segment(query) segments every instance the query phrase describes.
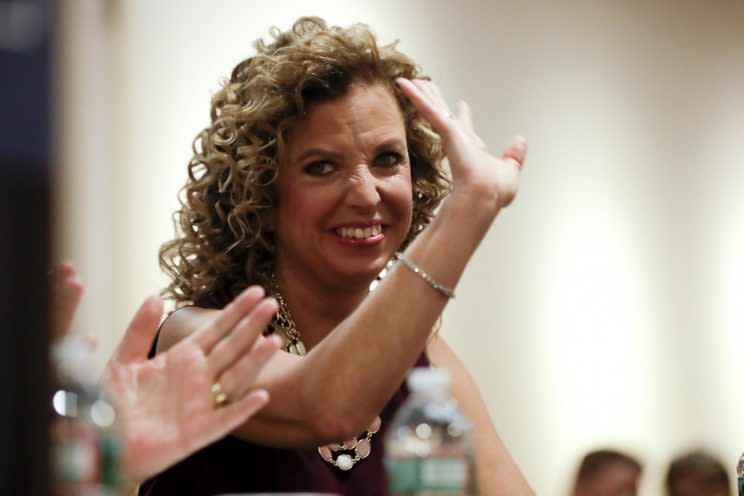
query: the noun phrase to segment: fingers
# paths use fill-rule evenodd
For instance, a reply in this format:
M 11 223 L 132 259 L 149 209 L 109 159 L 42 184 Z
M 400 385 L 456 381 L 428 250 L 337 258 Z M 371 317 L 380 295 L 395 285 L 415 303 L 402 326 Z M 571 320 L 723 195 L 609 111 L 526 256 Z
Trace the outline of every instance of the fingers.
M 60 338 L 68 333 L 76 310 L 82 296 L 83 286 L 73 265 L 68 262 L 64 262 L 53 268 L 50 274 L 50 304 L 52 335 L 55 338 Z
M 460 100 L 457 105 L 457 110 L 456 112 L 458 120 L 464 124 L 472 132 L 474 129 L 472 118 L 472 110 L 470 106 L 464 101 Z
M 502 159 L 506 162 L 512 162 L 521 170 L 523 167 L 526 156 L 527 148 L 527 143 L 525 138 L 521 136 L 515 136 L 502 154 Z
M 145 359 L 150 348 L 155 335 L 157 332 L 163 310 L 163 301 L 157 296 L 154 295 L 147 298 L 137 311 L 130 323 L 120 343 L 114 353 L 113 359 L 121 364 L 137 361 L 141 361 Z
M 447 129 L 450 124 L 451 119 L 448 107 L 441 97 L 441 95 L 437 95 L 438 90 L 436 91 L 427 82 L 419 80 L 411 81 L 404 78 L 399 78 L 395 81 L 401 89 L 411 101 L 414 106 L 419 112 L 437 131 L 441 133 Z
M 264 296 L 264 289 L 259 286 L 252 286 L 245 290 L 227 306 L 223 310 L 216 318 L 204 327 L 195 332 L 192 337 L 207 355 L 209 354 L 214 346 L 237 325 L 240 320 L 258 304 Z
M 430 102 L 446 114 L 449 114 L 449 107 L 447 103 L 444 99 L 437 85 L 430 81 L 420 79 L 416 79 L 412 81 L 416 87 L 428 98 Z
M 461 100 L 457 105 L 457 120 L 462 124 L 470 138 L 476 146 L 482 150 L 487 150 L 487 146 L 480 137 L 475 132 L 472 117 L 472 109 L 466 102 Z
M 256 378 L 264 366 L 281 346 L 281 340 L 277 335 L 273 335 L 267 338 L 259 340 L 250 353 L 246 353 L 219 375 L 218 379 L 224 390 L 228 392 L 231 397 L 240 397 L 252 388 Z
M 205 444 L 221 438 L 236 428 L 252 416 L 259 410 L 266 405 L 269 400 L 269 394 L 266 390 L 258 389 L 253 391 L 238 401 L 215 410 L 209 425 L 205 429 L 209 432 L 205 436 Z
M 455 115 L 451 112 L 437 85 L 430 81 L 420 80 L 410 81 L 399 77 L 396 81 L 418 110 L 429 122 L 440 135 L 445 143 L 453 138 L 456 128 L 461 127 L 465 132 L 463 136 L 468 136 L 473 143 L 480 148 L 485 149 L 485 145 L 479 136 L 474 131 L 472 119 L 472 111 L 468 104 L 463 101 L 458 102 Z
M 270 322 L 278 307 L 277 302 L 272 298 L 266 298 L 259 302 L 252 311 L 239 322 L 234 328 L 214 346 L 209 354 L 209 366 L 215 376 L 250 350 L 257 338 Z

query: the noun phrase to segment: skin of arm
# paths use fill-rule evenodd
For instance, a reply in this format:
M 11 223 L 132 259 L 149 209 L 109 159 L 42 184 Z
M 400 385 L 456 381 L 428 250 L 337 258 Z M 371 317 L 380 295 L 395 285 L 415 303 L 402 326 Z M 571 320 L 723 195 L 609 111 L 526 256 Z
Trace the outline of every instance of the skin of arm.
M 407 268 L 398 263 L 362 304 L 304 357 L 279 352 L 272 358 L 257 380 L 256 386 L 268 390 L 272 399 L 269 405 L 233 433 L 255 443 L 283 447 L 308 448 L 352 437 L 363 431 L 384 406 L 403 381 L 407 372 L 425 346 L 431 330 L 449 299 Z M 406 257 L 447 287 L 455 287 L 467 264 L 499 211 L 510 203 L 516 192 L 519 174 L 526 150 L 522 139 L 513 140 L 500 159 L 490 155 L 472 129 L 469 107 L 461 103 L 457 118 L 451 118 L 445 104 L 433 83 L 400 79 L 397 83 L 441 136 L 452 168 L 454 189 L 443 204 L 437 216 L 406 250 Z M 220 311 L 189 308 L 178 311 L 163 325 L 158 351 L 162 351 L 186 336 Z
M 497 432 L 476 384 L 460 360 L 440 335 L 434 334 L 427 345 L 427 355 L 432 365 L 447 370 L 452 378 L 451 395 L 458 403 L 459 409 L 470 421 L 473 427 L 479 492 L 485 495 L 534 495 L 533 491 L 506 449 Z

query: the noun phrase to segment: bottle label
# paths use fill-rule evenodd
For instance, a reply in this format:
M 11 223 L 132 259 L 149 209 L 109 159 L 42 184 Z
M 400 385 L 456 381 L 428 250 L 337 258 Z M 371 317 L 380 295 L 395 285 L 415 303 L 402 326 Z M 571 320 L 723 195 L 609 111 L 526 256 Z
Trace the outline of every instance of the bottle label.
M 388 459 L 389 494 L 393 495 L 400 494 L 407 494 L 419 492 L 446 493 L 460 493 L 465 494 L 468 482 L 468 465 L 465 459 L 457 457 L 448 458 L 444 457 L 433 458 Z
M 114 433 L 97 431 L 87 424 L 70 422 L 62 418 L 52 428 L 53 449 L 52 454 L 56 492 L 62 495 L 73 494 L 115 494 L 121 483 L 120 476 L 121 450 L 119 437 Z M 84 488 L 97 488 L 95 492 Z
M 107 487 L 115 488 L 120 486 L 121 482 L 120 478 L 121 454 L 120 442 L 118 437 L 111 435 L 103 435 L 99 441 L 100 457 L 100 480 L 103 485 Z
M 56 440 L 53 453 L 53 459 L 57 479 L 70 482 L 85 481 L 94 479 L 97 472 L 97 451 L 96 440 L 93 434 L 85 426 L 65 425 L 66 438 Z

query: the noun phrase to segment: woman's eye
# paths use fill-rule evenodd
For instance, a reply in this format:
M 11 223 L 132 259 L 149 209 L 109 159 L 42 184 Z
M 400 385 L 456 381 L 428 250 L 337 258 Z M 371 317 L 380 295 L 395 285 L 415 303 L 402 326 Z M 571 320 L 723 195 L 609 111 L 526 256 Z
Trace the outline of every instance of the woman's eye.
M 403 162 L 403 158 L 402 155 L 396 152 L 384 152 L 377 156 L 375 161 L 377 165 L 384 167 L 391 167 L 396 166 Z
M 333 170 L 333 166 L 330 162 L 324 161 L 318 161 L 305 165 L 303 169 L 306 174 L 317 176 L 324 175 L 331 172 Z

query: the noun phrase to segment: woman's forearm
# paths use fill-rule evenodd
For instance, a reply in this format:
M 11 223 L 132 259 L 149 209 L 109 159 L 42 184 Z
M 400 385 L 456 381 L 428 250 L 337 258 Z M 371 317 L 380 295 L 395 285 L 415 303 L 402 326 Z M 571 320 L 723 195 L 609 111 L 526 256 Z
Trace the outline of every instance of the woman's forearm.
M 379 413 L 404 379 L 407 372 L 423 350 L 432 328 L 448 301 L 447 297 L 402 264 L 398 264 L 354 312 L 304 357 L 284 357 L 284 370 L 270 370 L 265 375 L 268 383 L 257 385 L 269 389 L 272 400 L 258 416 L 251 429 L 251 421 L 235 433 L 249 439 L 293 445 L 293 438 L 301 445 L 344 439 L 363 431 L 375 415 Z M 455 287 L 472 255 L 487 231 L 498 210 L 491 198 L 481 198 L 474 195 L 469 198 L 452 196 L 443 206 L 439 214 L 406 250 L 406 257 L 446 287 Z M 306 424 L 305 434 L 292 435 L 292 430 L 283 429 L 274 434 L 266 424 L 273 418 Z

